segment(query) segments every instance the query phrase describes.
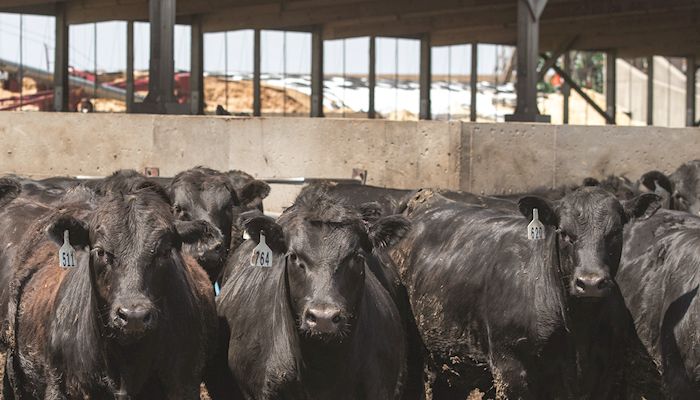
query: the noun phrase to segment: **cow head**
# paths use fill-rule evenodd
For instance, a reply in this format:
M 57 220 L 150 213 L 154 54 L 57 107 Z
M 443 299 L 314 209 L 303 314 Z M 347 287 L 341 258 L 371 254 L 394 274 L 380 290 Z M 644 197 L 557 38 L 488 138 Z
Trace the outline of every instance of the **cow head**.
M 261 196 L 261 190 L 266 196 L 269 191 L 269 186 L 263 182 L 254 180 L 240 188 L 240 195 L 234 187 L 228 175 L 208 168 L 197 167 L 180 173 L 174 177 L 169 189 L 173 212 L 176 218 L 181 221 L 193 221 L 200 220 L 205 221 L 216 227 L 218 232 L 213 234 L 222 236 L 224 245 L 218 248 L 211 247 L 197 258 L 213 280 L 217 278 L 228 251 L 234 249 L 240 242 L 238 238 L 242 230 L 237 226 L 241 223 L 239 215 L 247 210 L 245 205 Z M 205 251 L 204 247 L 200 246 L 199 251 Z M 237 241 L 231 242 L 235 234 Z
M 674 190 L 673 185 L 668 176 L 659 171 L 651 171 L 642 175 L 637 183 L 637 191 L 641 193 L 654 193 L 660 196 L 662 200 L 662 207 L 668 209 L 675 209 L 676 206 L 673 197 Z
M 3 206 L 10 202 L 17 197 L 18 197 L 21 191 L 21 186 L 17 179 L 9 177 L 0 178 L 0 206 Z
M 192 243 L 200 240 L 212 227 L 204 222 L 175 223 L 168 204 L 156 193 L 148 189 L 143 189 L 127 194 L 109 194 L 98 203 L 93 211 L 83 220 L 69 214 L 60 214 L 47 227 L 48 235 L 55 243 L 63 244 L 63 232 L 68 230 L 71 243 L 76 248 L 89 250 L 88 265 L 89 277 L 96 300 L 98 317 L 107 334 L 122 343 L 129 343 L 146 335 L 157 327 L 163 299 L 171 275 L 184 273 L 184 263 L 180 251 L 182 243 Z M 74 273 L 82 272 L 81 265 Z
M 685 211 L 695 215 L 700 215 L 700 160 L 694 160 L 681 165 L 669 178 L 673 185 L 672 199 L 673 203 L 673 208 L 678 210 Z
M 621 202 L 611 194 L 603 189 L 595 187 L 584 187 L 568 194 L 555 205 L 543 199 L 531 196 L 522 198 L 519 202 L 519 209 L 526 218 L 532 219 L 532 209 L 538 209 L 541 222 L 555 229 L 558 236 L 557 242 L 561 269 L 568 287 L 569 294 L 576 297 L 597 298 L 605 297 L 610 291 L 621 258 L 623 225 L 633 218 L 649 218 L 660 206 L 660 197 L 655 194 L 643 194 L 632 199 Z
M 290 308 L 298 324 L 297 328 L 303 337 L 333 343 L 341 342 L 351 331 L 358 311 L 364 288 L 365 276 L 367 270 L 366 259 L 371 256 L 374 249 L 392 245 L 404 235 L 409 225 L 408 220 L 397 215 L 370 220 L 364 219 L 360 210 L 342 205 L 337 200 L 322 193 L 301 194 L 293 206 L 284 213 L 277 222 L 267 217 L 259 216 L 246 221 L 246 227 L 253 240 L 258 241 L 260 232 L 264 230 L 267 243 L 275 253 L 283 255 Z

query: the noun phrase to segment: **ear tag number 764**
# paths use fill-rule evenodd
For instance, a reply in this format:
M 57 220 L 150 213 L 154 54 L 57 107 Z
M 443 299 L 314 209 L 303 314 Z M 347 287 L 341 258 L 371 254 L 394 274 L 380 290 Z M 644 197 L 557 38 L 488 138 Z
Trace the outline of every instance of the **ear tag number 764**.
M 271 267 L 273 261 L 272 252 L 270 248 L 266 245 L 266 240 L 263 232 L 261 230 L 259 243 L 254 249 L 251 258 L 251 266 L 256 267 Z
M 76 261 L 75 252 L 73 248 L 70 243 L 69 235 L 69 231 L 65 229 L 64 234 L 64 242 L 59 251 L 59 263 L 61 267 L 66 268 L 76 267 Z

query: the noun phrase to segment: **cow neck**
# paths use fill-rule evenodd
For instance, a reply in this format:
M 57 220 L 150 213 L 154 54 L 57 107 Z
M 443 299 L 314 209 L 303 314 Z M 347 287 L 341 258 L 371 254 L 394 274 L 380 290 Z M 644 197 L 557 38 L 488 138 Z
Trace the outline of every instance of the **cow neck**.
M 124 370 L 133 370 L 135 366 L 142 367 L 147 365 L 147 360 L 139 359 L 133 355 L 145 352 L 153 344 L 147 339 L 139 339 L 136 345 L 122 346 L 107 332 L 107 322 L 103 316 L 108 315 L 105 311 L 106 305 L 100 301 L 93 269 L 88 265 L 90 273 L 90 300 L 91 308 L 97 311 L 97 315 L 92 314 L 99 334 L 102 351 L 104 355 L 104 363 L 111 387 L 116 400 L 129 400 L 132 394 L 138 391 L 133 387 L 141 387 L 145 380 L 145 376 L 140 369 L 125 375 Z
M 337 368 L 343 365 L 343 360 L 347 360 L 352 348 L 355 328 L 358 318 L 353 318 L 351 330 L 349 334 L 342 343 L 325 343 L 321 341 L 305 337 L 299 334 L 298 328 L 295 323 L 292 323 L 296 345 L 289 344 L 298 349 L 296 364 L 301 380 L 305 382 L 328 382 L 343 377 L 343 373 L 342 368 Z M 294 314 L 289 293 L 287 270 L 287 263 L 285 258 L 284 274 L 281 274 L 286 293 L 287 309 L 291 316 Z M 335 377 L 330 375 L 334 371 L 340 371 Z

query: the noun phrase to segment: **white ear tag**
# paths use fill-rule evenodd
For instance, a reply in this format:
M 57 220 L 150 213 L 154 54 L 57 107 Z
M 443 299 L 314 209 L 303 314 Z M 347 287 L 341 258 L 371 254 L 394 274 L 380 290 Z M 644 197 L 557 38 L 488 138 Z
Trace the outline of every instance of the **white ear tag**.
M 529 224 L 527 228 L 527 234 L 528 240 L 540 240 L 545 239 L 545 231 L 544 226 L 539 220 L 538 215 L 538 211 L 535 207 L 533 210 L 533 220 Z
M 254 248 L 251 258 L 251 266 L 256 267 L 271 267 L 273 261 L 272 252 L 270 248 L 266 245 L 266 241 L 263 230 L 261 231 L 259 244 Z
M 76 261 L 75 252 L 73 248 L 70 243 L 69 235 L 69 231 L 65 229 L 64 234 L 64 244 L 60 247 L 58 257 L 59 255 L 59 263 L 62 268 L 76 267 Z

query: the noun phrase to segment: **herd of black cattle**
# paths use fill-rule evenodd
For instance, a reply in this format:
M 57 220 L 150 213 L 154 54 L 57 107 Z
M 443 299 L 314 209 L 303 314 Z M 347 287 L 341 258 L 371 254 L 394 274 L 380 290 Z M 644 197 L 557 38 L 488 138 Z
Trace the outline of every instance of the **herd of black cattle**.
M 486 398 L 533 399 L 700 399 L 700 161 L 690 161 L 669 176 L 653 170 L 634 182 L 622 177 L 584 180 L 581 186 L 539 190 L 516 196 L 488 197 L 462 192 L 424 189 L 412 191 L 327 182 L 304 187 L 294 203 L 276 220 L 264 215 L 262 202 L 271 187 L 241 171 L 220 172 L 198 166 L 169 179 L 152 179 L 126 169 L 102 179 L 85 181 L 62 177 L 34 180 L 11 176 L 0 179 L 0 309 L 2 313 L 2 351 L 6 353 L 3 393 L 4 399 L 198 399 L 203 381 L 212 399 L 466 399 L 475 388 Z M 270 267 L 251 265 L 254 248 L 260 248 L 261 235 L 271 251 Z M 60 266 L 58 253 L 67 238 L 75 251 L 75 266 Z M 535 209 L 544 228 L 540 238 L 529 238 L 528 231 Z

